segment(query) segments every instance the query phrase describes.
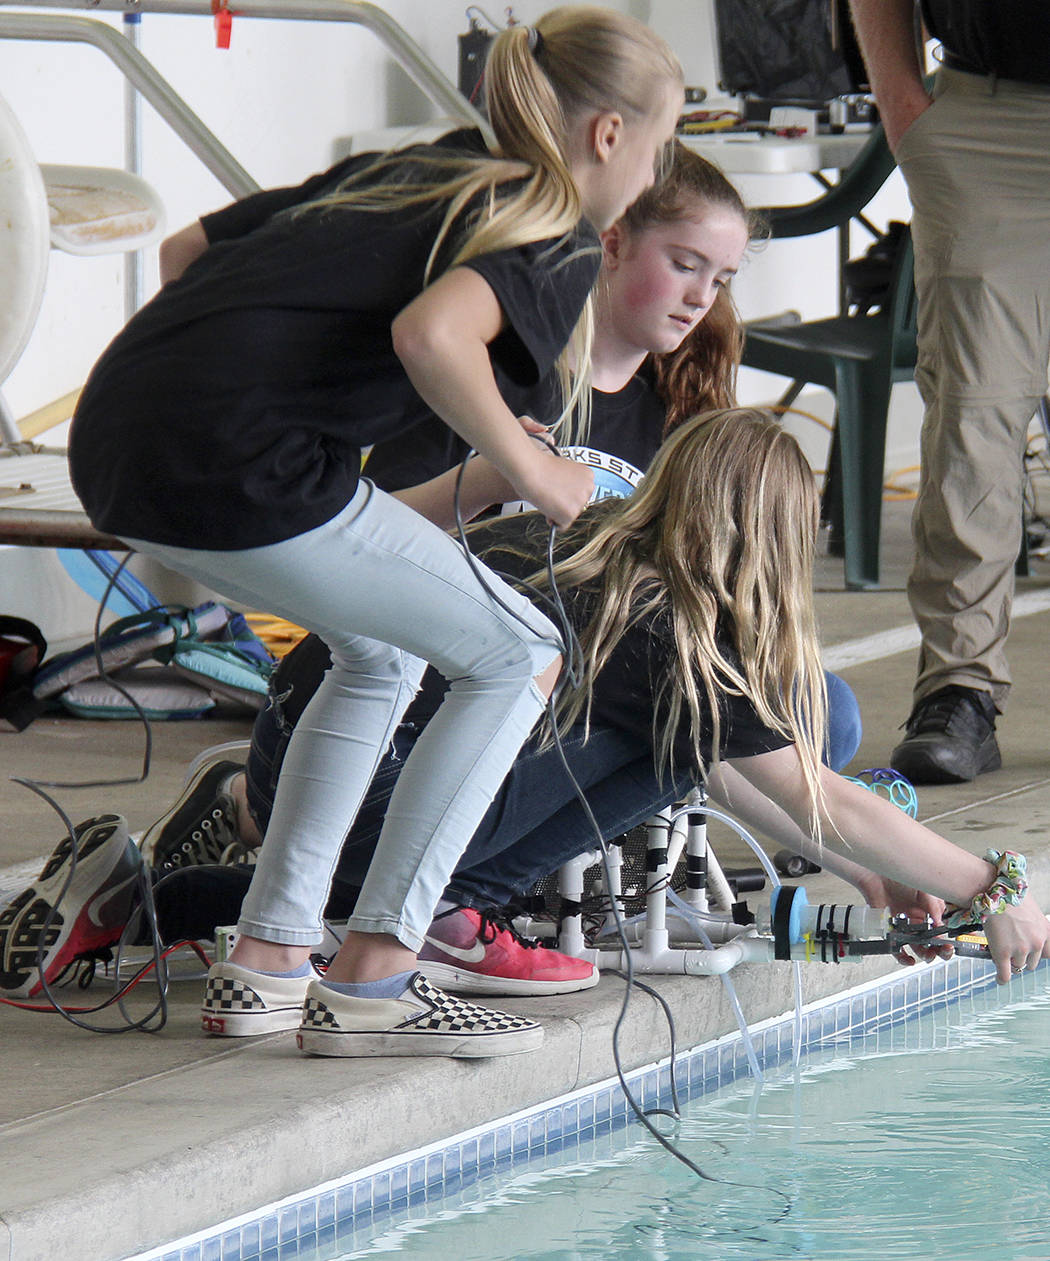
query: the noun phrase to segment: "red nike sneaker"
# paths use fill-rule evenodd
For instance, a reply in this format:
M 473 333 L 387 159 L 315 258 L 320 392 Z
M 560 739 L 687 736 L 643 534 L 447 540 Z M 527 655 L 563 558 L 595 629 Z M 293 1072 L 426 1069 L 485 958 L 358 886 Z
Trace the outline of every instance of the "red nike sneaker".
M 0 909 L 0 996 L 29 998 L 42 992 L 40 972 L 51 985 L 76 958 L 107 948 L 118 941 L 132 911 L 142 860 L 138 847 L 129 836 L 125 820 L 118 815 L 104 815 L 76 825 L 76 868 L 72 868 L 73 841 L 68 835 L 60 841 L 34 883 Z
M 485 912 L 463 907 L 444 912 L 433 920 L 425 936 L 425 943 L 418 957 L 419 970 L 430 980 L 448 990 L 491 995 L 541 995 L 573 992 L 595 986 L 599 979 L 598 969 L 586 961 L 540 946 L 537 941 L 523 937 L 514 930 L 506 920 L 491 911 Z

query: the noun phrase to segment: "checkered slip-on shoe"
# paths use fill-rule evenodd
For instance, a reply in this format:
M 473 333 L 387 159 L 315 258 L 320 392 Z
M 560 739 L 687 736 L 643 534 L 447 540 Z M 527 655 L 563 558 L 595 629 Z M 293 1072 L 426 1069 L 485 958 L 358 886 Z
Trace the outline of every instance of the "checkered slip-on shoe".
M 210 967 L 201 1014 L 202 1029 L 204 1033 L 230 1037 L 241 1037 L 294 1029 L 299 1026 L 308 986 L 317 973 L 295 978 L 275 977 L 244 968 L 230 962 L 219 962 Z
M 422 974 L 416 973 L 404 995 L 397 999 L 374 999 L 345 996 L 315 981 L 308 989 L 297 1040 L 299 1048 L 306 1053 L 329 1056 L 436 1055 L 467 1058 L 513 1054 L 538 1048 L 543 1040 L 543 1028 L 529 1019 L 488 1009 L 448 995 L 432 986 Z

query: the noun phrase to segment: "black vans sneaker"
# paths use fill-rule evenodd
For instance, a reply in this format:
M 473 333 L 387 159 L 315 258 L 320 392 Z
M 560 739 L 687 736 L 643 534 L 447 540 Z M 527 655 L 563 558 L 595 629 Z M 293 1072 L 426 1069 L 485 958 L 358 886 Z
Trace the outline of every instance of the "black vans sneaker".
M 229 850 L 244 849 L 239 840 L 235 800 L 230 793 L 230 784 L 245 768 L 239 763 L 222 760 L 202 765 L 191 777 L 177 801 L 146 830 L 139 843 L 145 862 L 151 867 L 167 873 L 181 867 L 224 863 Z
M 989 692 L 958 685 L 949 685 L 926 696 L 917 702 L 907 721 L 905 739 L 894 749 L 890 759 L 890 767 L 916 784 L 971 782 L 978 774 L 1001 768 L 1001 756 L 995 735 L 996 706 Z

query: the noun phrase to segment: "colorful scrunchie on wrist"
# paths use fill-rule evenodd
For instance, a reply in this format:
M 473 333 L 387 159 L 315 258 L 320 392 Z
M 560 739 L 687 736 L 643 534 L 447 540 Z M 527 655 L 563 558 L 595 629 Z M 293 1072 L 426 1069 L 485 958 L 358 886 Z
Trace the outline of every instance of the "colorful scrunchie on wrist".
M 988 916 L 1003 913 L 1009 907 L 1021 904 L 1027 890 L 1027 862 L 1025 856 L 1009 851 L 999 851 L 989 848 L 984 858 L 996 868 L 996 876 L 989 888 L 975 897 L 968 908 L 947 905 L 942 924 L 945 929 L 955 929 L 975 925 L 983 925 Z

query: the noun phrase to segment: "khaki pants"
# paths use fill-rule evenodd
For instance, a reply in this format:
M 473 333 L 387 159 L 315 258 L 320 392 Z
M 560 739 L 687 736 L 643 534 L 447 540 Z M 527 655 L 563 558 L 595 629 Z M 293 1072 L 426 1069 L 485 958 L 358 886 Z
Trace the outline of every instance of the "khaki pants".
M 912 200 L 919 320 L 918 385 L 924 401 L 920 490 L 913 518 L 916 559 L 907 589 L 922 636 L 915 699 L 953 682 L 989 691 L 1001 707 L 1011 686 L 1005 651 L 1013 592 L 1013 572 L 1021 541 L 1023 458 L 1028 424 L 1046 388 L 1050 338 L 1050 88 L 988 79 L 942 68 L 934 103 L 905 133 L 897 154 Z

